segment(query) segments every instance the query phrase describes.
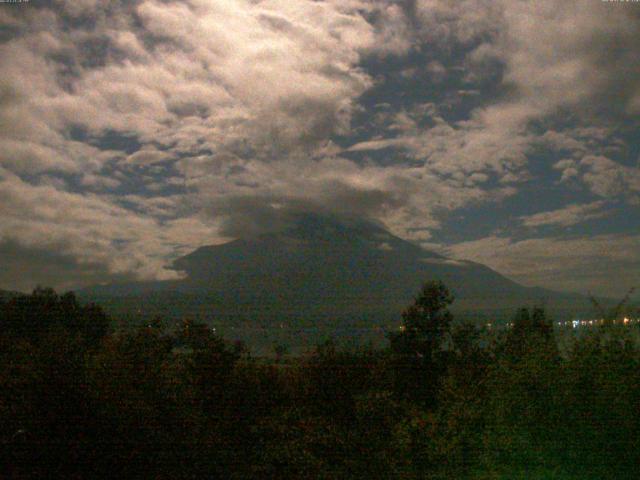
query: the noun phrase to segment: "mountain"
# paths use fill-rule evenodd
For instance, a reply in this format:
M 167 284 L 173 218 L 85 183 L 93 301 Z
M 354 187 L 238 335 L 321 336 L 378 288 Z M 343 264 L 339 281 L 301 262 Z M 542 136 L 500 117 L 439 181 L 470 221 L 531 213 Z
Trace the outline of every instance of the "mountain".
M 454 309 L 459 315 L 506 319 L 521 305 L 543 304 L 559 316 L 589 308 L 586 299 L 577 295 L 559 293 L 538 288 L 526 288 L 479 263 L 450 259 L 395 236 L 379 226 L 368 222 L 314 214 L 299 214 L 287 228 L 249 238 L 242 238 L 220 245 L 202 247 L 174 262 L 173 268 L 185 274 L 182 280 L 131 283 L 93 287 L 79 292 L 80 296 L 103 303 L 107 309 L 119 314 L 135 312 L 148 315 L 160 314 L 171 317 L 189 316 L 233 325 L 270 326 L 282 323 L 313 328 L 348 326 L 397 325 L 400 313 L 411 301 L 425 280 L 441 279 L 456 295 Z

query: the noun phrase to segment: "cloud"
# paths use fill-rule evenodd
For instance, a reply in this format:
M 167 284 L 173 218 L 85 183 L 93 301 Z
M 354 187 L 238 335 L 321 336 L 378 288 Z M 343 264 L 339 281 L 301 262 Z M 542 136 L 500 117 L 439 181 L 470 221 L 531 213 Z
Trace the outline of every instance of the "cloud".
M 158 2 L 150 0 L 131 2 L 62 2 L 3 16 L 2 22 L 13 27 L 14 34 L 0 45 L 0 62 L 3 74 L 0 84 L 0 166 L 3 170 L 0 238 L 24 249 L 50 250 L 78 264 L 97 263 L 111 275 L 129 274 L 141 278 L 165 278 L 173 273 L 162 268 L 178 253 L 218 239 L 217 228 L 223 217 L 203 218 L 194 208 L 219 201 L 215 192 L 201 191 L 209 183 L 226 182 L 215 172 L 232 171 L 247 162 L 255 175 L 283 170 L 268 165 L 295 154 L 301 158 L 325 147 L 328 136 L 348 130 L 356 99 L 373 81 L 357 64 L 362 55 L 374 52 L 378 34 L 397 43 L 387 51 L 404 50 L 401 27 L 384 23 L 374 28 L 359 12 L 360 5 L 303 2 Z M 172 194 L 158 199 L 156 192 L 179 187 L 171 175 L 153 174 L 151 169 L 158 164 L 191 188 L 188 199 Z M 230 179 L 230 197 L 245 195 L 244 176 L 237 171 Z M 381 13 L 389 20 L 402 14 L 389 5 Z M 325 195 L 329 180 L 317 180 L 319 196 Z M 124 196 L 113 195 L 108 191 L 119 188 L 132 192 Z M 349 185 L 345 184 L 344 195 L 351 196 Z M 254 191 L 253 195 L 259 199 L 265 192 Z M 277 178 L 263 178 L 273 185 Z
M 97 284 L 102 283 L 106 280 L 132 280 L 130 275 L 116 276 L 112 275 L 104 266 L 98 263 L 81 263 L 73 256 L 66 255 L 50 248 L 40 248 L 27 246 L 10 239 L 3 239 L 0 243 L 0 263 L 3 267 L 0 273 L 0 288 L 11 289 L 28 292 L 38 285 L 48 286 L 53 285 L 60 289 L 71 289 L 80 284 Z
M 171 159 L 172 157 L 169 153 L 157 150 L 156 148 L 151 147 L 147 147 L 137 151 L 126 158 L 125 162 L 130 164 L 139 165 L 149 165 Z
M 622 113 L 633 113 L 633 100 L 640 90 L 640 78 L 636 75 L 640 62 L 629 47 L 640 41 L 640 16 L 636 9 L 620 8 L 600 2 L 565 2 L 561 4 L 551 1 L 526 2 L 522 1 L 501 2 L 503 27 L 494 42 L 496 55 L 504 62 L 505 68 L 503 81 L 515 88 L 520 99 L 539 112 L 548 113 L 560 107 L 566 107 L 597 113 L 604 111 L 618 115 Z
M 581 179 L 586 183 L 593 193 L 602 197 L 609 197 L 629 194 L 637 196 L 640 192 L 640 168 L 629 167 L 618 163 L 602 156 L 586 156 L 580 160 L 580 166 L 585 169 Z
M 487 265 L 517 281 L 529 286 L 540 286 L 552 289 L 574 291 L 581 293 L 593 292 L 614 297 L 623 297 L 629 288 L 640 284 L 640 236 L 624 234 L 608 234 L 589 237 L 558 238 L 534 238 L 518 241 L 505 237 L 492 236 L 472 241 L 464 242 L 450 246 L 447 251 L 457 258 L 479 262 Z
M 532 165 L 540 152 L 550 153 L 564 183 L 579 181 L 597 196 L 637 199 L 637 169 L 624 162 L 625 145 L 615 124 L 632 124 L 640 99 L 639 61 L 627 47 L 638 43 L 640 17 L 636 10 L 593 2 L 577 3 L 472 0 L 450 1 L 331 0 L 318 2 L 304 0 L 60 1 L 29 8 L 0 10 L 0 23 L 6 32 L 0 40 L 0 175 L 3 204 L 0 208 L 0 239 L 23 256 L 48 251 L 79 271 L 90 263 L 104 275 L 161 278 L 176 274 L 164 268 L 178 253 L 232 236 L 248 235 L 278 226 L 285 213 L 306 209 L 378 219 L 395 233 L 419 241 L 429 241 L 455 209 L 501 202 L 534 176 Z M 523 219 L 526 225 L 566 225 L 597 214 L 575 205 Z M 385 107 L 369 114 L 377 93 L 384 88 L 393 93 Z M 420 85 L 413 90 L 397 91 L 405 85 Z
M 524 226 L 533 228 L 548 225 L 555 225 L 565 227 L 575 225 L 590 220 L 604 217 L 608 213 L 602 209 L 605 204 L 602 200 L 586 204 L 571 204 L 565 207 L 558 209 L 520 217 Z
M 477 175 L 490 173 L 507 182 L 525 177 L 523 170 L 527 163 L 527 157 L 533 137 L 527 133 L 519 122 L 520 112 L 505 109 L 500 112 L 500 118 L 492 118 L 488 120 L 479 114 L 471 119 L 454 123 L 447 122 L 437 111 L 430 110 L 426 114 L 434 125 L 430 127 L 420 128 L 418 121 L 423 112 L 400 112 L 391 127 L 397 134 L 391 138 L 382 138 L 360 142 L 349 147 L 348 152 L 373 151 L 392 147 L 405 150 L 411 158 L 424 162 L 424 171 L 432 174 L 457 178 L 463 185 L 468 179 L 471 183 L 483 177 Z
M 540 137 L 528 129 L 529 123 L 570 110 L 575 114 L 580 111 L 589 122 L 608 121 L 603 116 L 615 116 L 629 119 L 640 92 L 639 60 L 628 47 L 640 41 L 640 17 L 634 9 L 614 8 L 601 2 L 566 2 L 560 5 L 552 1 L 527 2 L 521 1 L 490 2 L 479 0 L 455 2 L 426 0 L 417 2 L 415 8 L 423 41 L 443 51 L 457 48 L 467 52 L 464 67 L 468 83 L 481 82 L 488 75 L 508 93 L 487 105 L 474 108 L 467 121 L 446 122 L 441 118 L 437 125 L 388 139 L 380 138 L 371 143 L 366 141 L 351 147 L 360 150 L 392 145 L 404 147 L 442 171 L 443 165 L 466 172 L 490 169 L 499 172 L 506 164 L 519 170 L 533 142 L 561 140 L 562 132 L 551 132 Z M 441 62 L 433 62 L 429 65 L 441 66 Z M 440 151 L 442 160 L 436 157 Z
M 601 155 L 586 155 L 579 159 L 563 159 L 554 165 L 555 169 L 562 171 L 561 182 L 566 182 L 572 180 L 578 180 L 588 188 L 595 195 L 605 198 L 623 198 L 632 204 L 636 204 L 640 198 L 640 168 L 624 165 Z
M 96 3 L 87 23 L 68 20 L 90 11 L 64 3 L 62 11 L 42 9 L 32 17 L 20 19 L 30 34 L 16 37 L 3 45 L 3 82 L 22 102 L 16 114 L 28 115 L 31 134 L 39 123 L 46 123 L 45 131 L 61 141 L 71 126 L 80 125 L 96 136 L 107 130 L 133 132 L 145 140 L 167 145 L 185 140 L 216 151 L 237 148 L 237 141 L 251 142 L 254 149 L 277 155 L 283 150 L 311 147 L 330 134 L 347 128 L 355 100 L 371 83 L 371 79 L 356 65 L 362 53 L 374 47 L 375 29 L 353 9 L 296 1 L 284 5 L 273 2 L 214 2 L 162 3 L 149 0 L 128 5 Z M 102 45 L 97 54 L 89 46 Z M 14 115 L 6 123 L 17 120 Z
M 219 236 L 214 228 L 197 219 L 188 217 L 161 222 L 150 215 L 131 211 L 93 194 L 74 194 L 61 191 L 50 185 L 31 185 L 12 175 L 4 174 L 0 181 L 0 237 L 3 243 L 20 252 L 50 252 L 55 258 L 62 259 L 69 265 L 83 266 L 79 269 L 85 273 L 100 272 L 104 278 L 168 279 L 176 277 L 176 272 L 166 269 L 167 259 L 183 254 L 204 243 L 219 243 L 225 239 Z M 59 280 L 69 282 L 63 278 L 65 272 L 61 270 Z M 86 276 L 82 274 L 74 280 L 80 281 Z M 49 272 L 47 278 L 53 278 L 53 273 Z

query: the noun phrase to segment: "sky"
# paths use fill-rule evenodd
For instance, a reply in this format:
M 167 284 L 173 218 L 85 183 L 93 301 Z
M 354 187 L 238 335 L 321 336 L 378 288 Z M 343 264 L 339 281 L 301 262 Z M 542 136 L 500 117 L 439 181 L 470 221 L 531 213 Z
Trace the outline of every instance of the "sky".
M 640 3 L 593 0 L 313 0 L 74 0 L 0 3 L 0 288 L 28 290 L 39 284 L 63 289 L 112 281 L 176 278 L 180 273 L 168 268 L 174 259 L 204 245 L 217 244 L 269 230 L 290 212 L 315 211 L 372 219 L 399 236 L 449 256 L 481 262 L 525 285 L 622 297 L 640 278 Z

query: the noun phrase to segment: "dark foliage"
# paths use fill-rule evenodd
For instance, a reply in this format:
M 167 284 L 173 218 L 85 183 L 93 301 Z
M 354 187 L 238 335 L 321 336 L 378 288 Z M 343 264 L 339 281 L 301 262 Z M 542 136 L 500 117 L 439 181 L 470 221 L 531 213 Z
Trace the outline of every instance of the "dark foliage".
M 403 396 L 431 407 L 434 403 L 438 386 L 446 367 L 446 358 L 449 354 L 444 349 L 444 343 L 448 338 L 452 317 L 447 307 L 455 300 L 446 286 L 441 281 L 433 281 L 425 284 L 413 304 L 402 313 L 403 321 L 400 332 L 389 334 L 390 347 L 394 356 L 396 391 Z
M 109 320 L 100 307 L 93 304 L 81 306 L 72 292 L 59 296 L 50 288 L 36 288 L 31 295 L 19 295 L 2 304 L 2 311 L 0 315 L 0 331 L 4 335 L 19 338 L 27 338 L 32 341 L 37 341 L 48 336 L 56 329 L 62 330 L 71 335 L 79 335 L 90 344 L 95 344 L 107 333 L 109 326 Z
M 301 358 L 286 357 L 286 347 L 276 350 L 276 359 L 255 358 L 240 344 L 230 344 L 205 325 L 187 322 L 169 331 L 159 321 L 127 331 L 110 332 L 108 320 L 99 307 L 79 305 L 71 293 L 60 296 L 45 288 L 0 304 L 0 476 L 4 478 L 260 478 L 488 478 L 535 478 L 604 479 L 634 478 L 640 455 L 640 348 L 635 327 L 620 327 L 611 322 L 576 336 L 573 331 L 555 331 L 542 309 L 517 311 L 512 328 L 494 331 L 467 324 L 454 324 L 447 307 L 454 301 L 443 283 L 427 283 L 403 316 L 402 330 L 391 335 L 389 349 L 342 350 L 329 340 Z M 558 349 L 558 334 L 563 336 L 563 349 Z

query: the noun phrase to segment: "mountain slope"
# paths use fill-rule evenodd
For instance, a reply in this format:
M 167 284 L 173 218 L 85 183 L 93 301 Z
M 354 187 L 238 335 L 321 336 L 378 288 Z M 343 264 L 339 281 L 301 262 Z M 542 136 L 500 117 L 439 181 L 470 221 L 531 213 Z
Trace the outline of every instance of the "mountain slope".
M 552 312 L 580 311 L 588 305 L 583 297 L 521 286 L 487 267 L 473 262 L 452 260 L 401 239 L 371 223 L 311 214 L 301 215 L 286 229 L 220 245 L 203 247 L 177 260 L 172 267 L 186 274 L 183 280 L 159 282 L 144 282 L 96 287 L 82 291 L 82 296 L 98 300 L 120 312 L 141 311 L 149 314 L 160 313 L 166 316 L 230 317 L 239 316 L 260 321 L 294 317 L 331 318 L 338 323 L 364 316 L 398 318 L 399 313 L 409 302 L 425 280 L 442 279 L 456 295 L 455 308 L 460 312 L 507 316 L 518 306 L 544 303 Z

